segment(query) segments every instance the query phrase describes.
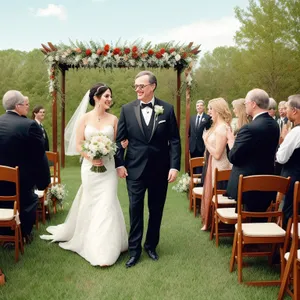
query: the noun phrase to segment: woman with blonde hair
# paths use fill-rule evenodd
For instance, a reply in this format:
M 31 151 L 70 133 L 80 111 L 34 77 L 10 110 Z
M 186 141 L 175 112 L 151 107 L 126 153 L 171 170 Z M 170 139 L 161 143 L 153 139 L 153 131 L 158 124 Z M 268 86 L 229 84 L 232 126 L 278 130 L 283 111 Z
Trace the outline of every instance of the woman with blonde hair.
M 232 131 L 234 135 L 235 136 L 243 125 L 247 124 L 250 120 L 246 113 L 245 102 L 244 104 L 245 100 L 244 98 L 238 98 L 240 99 L 233 100 L 232 103 L 233 111 L 236 117 L 237 118 L 233 118 L 231 124 Z
M 231 122 L 232 116 L 227 102 L 222 98 L 217 98 L 209 101 L 208 106 L 209 114 L 211 115 L 213 123 L 212 127 L 206 132 L 204 133 L 203 138 L 206 147 L 206 151 L 210 153 L 208 161 L 203 190 L 203 196 L 201 204 L 201 214 L 203 225 L 202 230 L 207 230 L 210 223 L 210 207 L 214 182 L 214 171 L 216 167 L 220 170 L 225 170 L 233 168 L 227 157 L 226 144 L 227 146 L 227 129 Z

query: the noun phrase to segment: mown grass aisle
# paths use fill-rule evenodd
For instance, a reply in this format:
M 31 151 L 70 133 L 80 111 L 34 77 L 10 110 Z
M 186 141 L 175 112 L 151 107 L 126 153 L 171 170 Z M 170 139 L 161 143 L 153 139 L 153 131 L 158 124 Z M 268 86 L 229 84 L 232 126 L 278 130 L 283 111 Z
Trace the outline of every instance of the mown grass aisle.
M 188 203 L 185 195 L 178 194 L 169 187 L 161 232 L 161 239 L 157 251 L 160 256 L 159 262 L 151 261 L 143 251 L 140 263 L 130 269 L 126 269 L 124 265 L 129 255 L 123 254 L 114 266 L 107 268 L 93 267 L 77 254 L 62 249 L 55 244 L 40 240 L 38 236 L 45 233 L 45 226 L 41 225 L 39 231 L 34 231 L 35 239 L 31 245 L 26 246 L 24 255 L 20 257 L 20 261 L 15 265 L 13 251 L 0 249 L 0 265 L 7 277 L 7 284 L 0 288 L 0 300 L 39 299 L 102 299 L 192 299 L 276 299 L 279 287 L 249 287 L 237 283 L 237 272 L 229 273 L 229 261 L 232 243 L 231 239 L 221 239 L 220 247 L 216 248 L 214 242 L 209 241 L 209 233 L 200 231 L 201 226 L 199 218 L 194 218 L 192 213 L 188 212 Z M 52 216 L 51 222 L 47 222 L 46 226 L 63 222 L 80 183 L 80 167 L 71 167 L 63 170 L 62 175 L 63 181 L 67 186 L 69 194 L 64 210 Z M 279 276 L 278 270 L 271 271 L 264 259 L 260 269 L 252 267 L 246 268 L 244 274 L 245 278 L 259 279 Z M 120 179 L 119 190 L 119 196 L 128 229 L 129 225 L 128 211 L 128 200 L 125 181 Z M 147 208 L 145 208 L 145 224 L 147 221 Z M 256 259 L 254 263 L 259 264 Z

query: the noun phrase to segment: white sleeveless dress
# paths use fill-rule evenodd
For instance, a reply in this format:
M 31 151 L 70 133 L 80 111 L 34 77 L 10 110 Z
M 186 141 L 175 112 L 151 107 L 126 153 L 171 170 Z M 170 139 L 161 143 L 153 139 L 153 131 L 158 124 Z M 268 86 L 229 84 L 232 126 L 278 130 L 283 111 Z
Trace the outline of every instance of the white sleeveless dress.
M 127 251 L 128 246 L 128 238 L 124 218 L 117 195 L 117 188 L 118 178 L 116 173 L 114 160 L 104 159 L 104 164 L 107 169 L 104 173 L 95 173 L 90 170 L 92 164 L 84 158 L 81 169 L 81 175 L 82 183 L 73 202 L 72 206 L 64 223 L 56 226 L 50 226 L 46 230 L 53 235 L 41 235 L 42 239 L 58 242 L 61 248 L 75 252 L 90 262 L 91 265 L 109 266 L 114 264 L 118 258 L 121 252 Z M 90 139 L 92 135 L 97 134 L 99 130 L 87 124 L 85 131 L 85 140 Z M 109 125 L 99 132 L 106 134 L 112 141 L 114 137 L 114 131 L 113 126 Z

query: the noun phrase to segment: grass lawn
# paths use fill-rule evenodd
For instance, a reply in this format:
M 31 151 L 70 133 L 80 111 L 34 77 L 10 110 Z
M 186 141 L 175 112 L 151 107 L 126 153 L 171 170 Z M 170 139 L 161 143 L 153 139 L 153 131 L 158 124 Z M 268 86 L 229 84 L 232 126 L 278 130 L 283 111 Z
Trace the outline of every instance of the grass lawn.
M 63 211 L 58 211 L 45 226 L 41 225 L 38 231 L 34 230 L 35 238 L 32 244 L 26 246 L 24 254 L 18 263 L 14 263 L 14 251 L 0 249 L 0 266 L 3 270 L 7 279 L 6 285 L 0 288 L 0 300 L 39 299 L 72 299 L 76 300 L 101 299 L 152 299 L 201 299 L 205 300 L 214 299 L 276 299 L 280 287 L 254 287 L 238 284 L 236 272 L 229 273 L 229 262 L 232 244 L 232 238 L 221 238 L 219 248 L 214 247 L 216 243 L 209 241 L 209 233 L 200 231 L 201 225 L 199 218 L 194 218 L 192 213 L 188 209 L 188 202 L 185 195 L 177 193 L 169 188 L 161 231 L 161 239 L 157 251 L 160 256 L 159 261 L 155 262 L 151 260 L 143 252 L 140 262 L 134 267 L 130 269 L 125 269 L 125 263 L 128 258 L 128 254 L 122 254 L 115 265 L 104 269 L 92 266 L 77 254 L 62 249 L 56 244 L 39 239 L 39 234 L 46 234 L 45 227 L 51 225 L 58 224 L 64 221 L 73 199 L 80 184 L 80 172 L 79 167 L 68 167 L 62 171 L 62 178 L 69 191 L 68 199 Z M 279 270 L 270 268 L 267 263 L 267 259 L 256 260 L 250 259 L 251 267 L 245 268 L 243 273 L 246 280 L 279 278 Z M 119 180 L 119 197 L 125 217 L 127 228 L 129 223 L 128 208 L 128 200 L 125 181 Z

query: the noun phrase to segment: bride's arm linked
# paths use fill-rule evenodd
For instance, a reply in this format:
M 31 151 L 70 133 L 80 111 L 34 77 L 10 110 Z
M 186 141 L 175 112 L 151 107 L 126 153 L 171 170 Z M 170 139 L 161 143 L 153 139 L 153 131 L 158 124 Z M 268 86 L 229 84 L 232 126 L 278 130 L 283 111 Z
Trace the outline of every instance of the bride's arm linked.
M 214 131 L 216 138 L 216 143 L 215 147 L 210 143 L 208 139 L 209 135 L 210 134 L 206 134 L 204 138 L 204 141 L 206 148 L 213 157 L 217 160 L 219 160 L 221 157 L 225 149 L 227 143 L 226 130 L 224 134 L 215 128 Z
M 98 166 L 103 166 L 103 161 L 100 159 L 91 159 L 87 154 L 87 153 L 82 150 L 82 146 L 85 139 L 84 135 L 84 131 L 86 126 L 86 114 L 82 116 L 82 117 L 79 121 L 79 123 L 76 132 L 76 149 L 80 154 L 82 157 L 90 161 L 93 165 Z

